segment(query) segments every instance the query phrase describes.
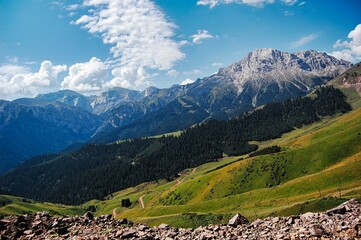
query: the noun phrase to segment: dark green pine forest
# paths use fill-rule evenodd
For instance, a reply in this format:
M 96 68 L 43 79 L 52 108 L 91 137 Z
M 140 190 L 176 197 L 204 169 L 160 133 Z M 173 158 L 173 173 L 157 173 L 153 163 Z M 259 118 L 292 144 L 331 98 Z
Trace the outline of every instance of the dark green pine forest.
M 145 182 L 161 179 L 171 179 L 184 169 L 195 167 L 208 162 L 215 161 L 225 155 L 231 156 L 249 153 L 257 150 L 259 146 L 250 144 L 249 141 L 260 141 L 278 138 L 284 133 L 311 123 L 318 121 L 323 117 L 350 111 L 350 107 L 341 91 L 330 86 L 318 88 L 310 97 L 297 98 L 281 102 L 268 104 L 261 108 L 241 115 L 232 120 L 224 121 L 212 120 L 192 127 L 184 131 L 178 136 L 172 136 L 156 138 L 135 139 L 109 144 L 87 145 L 74 152 L 39 156 L 27 161 L 15 169 L 0 177 L 1 191 L 37 200 L 71 204 L 79 204 L 92 199 L 101 199 L 116 191 Z M 265 151 L 278 152 L 280 148 L 276 146 Z M 265 154 L 260 150 L 257 154 Z

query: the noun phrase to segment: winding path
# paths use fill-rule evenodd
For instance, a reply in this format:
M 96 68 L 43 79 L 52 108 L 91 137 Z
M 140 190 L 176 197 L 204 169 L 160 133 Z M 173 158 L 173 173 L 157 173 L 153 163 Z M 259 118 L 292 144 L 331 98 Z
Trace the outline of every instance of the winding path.
M 114 208 L 112 212 L 113 218 L 114 219 L 116 219 L 116 208 Z
M 145 208 L 144 197 L 147 195 L 145 194 L 141 196 L 140 195 L 139 202 L 140 204 L 143 209 Z

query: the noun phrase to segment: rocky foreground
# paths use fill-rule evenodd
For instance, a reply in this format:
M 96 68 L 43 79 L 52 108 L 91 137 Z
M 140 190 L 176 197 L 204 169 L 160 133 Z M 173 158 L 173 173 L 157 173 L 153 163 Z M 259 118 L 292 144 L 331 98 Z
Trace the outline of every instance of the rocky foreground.
M 152 228 L 145 225 L 139 224 L 134 225 L 126 220 L 119 221 L 112 219 L 112 215 L 105 215 L 98 217 L 94 217 L 90 212 L 81 217 L 53 217 L 46 213 L 38 213 L 33 215 L 13 216 L 4 218 L 0 217 L 0 239 L 111 239 L 163 239 L 167 240 L 178 239 L 361 239 L 361 203 L 354 199 L 326 212 L 318 213 L 308 213 L 298 216 L 268 218 L 250 223 L 245 218 L 238 214 L 231 219 L 227 225 L 211 225 L 194 229 L 172 228 L 165 224 Z

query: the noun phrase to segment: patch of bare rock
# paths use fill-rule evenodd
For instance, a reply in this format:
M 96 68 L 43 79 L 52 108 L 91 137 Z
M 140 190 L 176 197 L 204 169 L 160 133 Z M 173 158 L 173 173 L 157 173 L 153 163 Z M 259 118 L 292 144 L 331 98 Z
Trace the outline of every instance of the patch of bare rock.
M 333 209 L 320 213 L 306 213 L 298 216 L 280 217 L 270 217 L 263 220 L 259 219 L 251 223 L 241 215 L 237 214 L 231 219 L 227 225 L 211 225 L 194 229 L 173 228 L 164 223 L 157 227 L 151 227 L 141 224 L 134 224 L 124 219 L 120 221 L 112 219 L 112 215 L 103 215 L 99 217 L 94 217 L 90 212 L 81 217 L 55 217 L 45 213 L 39 213 L 31 215 L 0 217 L 0 239 L 70 239 L 74 240 L 93 239 L 138 239 L 147 240 L 158 239 L 166 240 L 197 239 L 201 240 L 220 239 L 338 239 L 361 239 L 361 202 L 353 199 Z

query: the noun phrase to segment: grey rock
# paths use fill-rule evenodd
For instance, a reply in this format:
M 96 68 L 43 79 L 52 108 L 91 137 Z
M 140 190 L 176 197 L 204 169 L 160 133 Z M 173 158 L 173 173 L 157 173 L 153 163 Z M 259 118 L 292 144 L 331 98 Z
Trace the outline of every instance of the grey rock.
M 233 226 L 235 226 L 243 224 L 248 224 L 249 222 L 246 218 L 241 215 L 241 214 L 238 213 L 230 219 L 228 223 L 228 225 Z
M 338 206 L 334 208 L 327 211 L 325 212 L 329 215 L 340 214 L 345 214 L 346 212 L 346 207 L 343 205 L 339 205 L 341 206 Z
M 167 224 L 163 224 L 165 223 L 161 224 L 157 227 L 160 229 L 168 229 L 169 227 L 169 225 Z
M 135 236 L 137 232 L 136 230 L 131 230 L 127 231 L 123 233 L 122 233 L 121 237 L 124 238 L 131 238 Z
M 83 216 L 83 218 L 86 218 L 91 220 L 94 219 L 94 215 L 90 212 L 86 212 Z

